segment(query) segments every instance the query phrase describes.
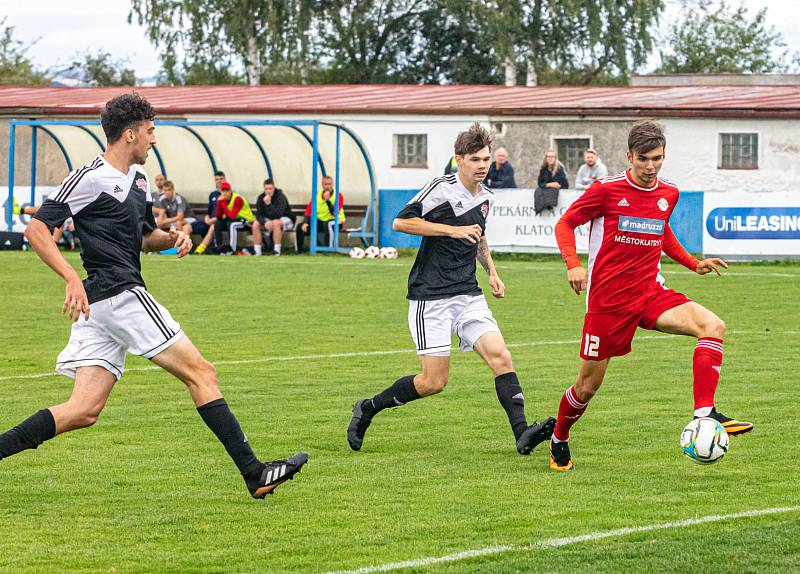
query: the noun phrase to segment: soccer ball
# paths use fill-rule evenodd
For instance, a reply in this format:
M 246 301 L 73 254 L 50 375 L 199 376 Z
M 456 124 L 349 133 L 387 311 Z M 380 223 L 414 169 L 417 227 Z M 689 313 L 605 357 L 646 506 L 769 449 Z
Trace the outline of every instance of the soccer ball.
M 364 258 L 365 254 L 365 250 L 359 247 L 353 247 L 349 252 L 349 256 L 352 258 L 356 259 L 360 259 Z
M 373 259 L 377 258 L 380 254 L 380 249 L 376 246 L 373 245 L 366 248 L 367 249 L 363 252 L 365 253 L 365 257 L 369 259 Z
M 692 420 L 684 429 L 681 435 L 681 446 L 684 454 L 694 462 L 700 464 L 710 464 L 715 463 L 722 459 L 728 450 L 729 442 L 729 437 L 727 432 L 719 422 L 712 418 L 705 417 Z
M 385 247 L 380 249 L 380 258 L 385 259 L 392 259 L 397 258 L 398 254 L 397 250 L 393 247 Z

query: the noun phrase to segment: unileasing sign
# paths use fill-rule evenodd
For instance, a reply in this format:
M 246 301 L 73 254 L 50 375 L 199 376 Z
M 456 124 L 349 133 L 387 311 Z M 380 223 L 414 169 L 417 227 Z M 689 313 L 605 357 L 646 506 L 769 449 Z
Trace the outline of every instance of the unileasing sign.
M 774 239 L 783 240 L 800 239 L 800 207 L 770 207 L 752 208 L 736 207 L 734 208 L 716 208 L 711 211 L 706 220 L 706 227 L 709 234 L 713 237 L 719 239 L 735 239 L 739 240 L 756 239 Z
M 800 195 L 778 192 L 747 193 L 737 192 L 712 193 L 707 191 L 704 195 L 704 228 L 703 251 L 708 254 L 754 256 L 762 255 L 791 256 L 800 255 Z

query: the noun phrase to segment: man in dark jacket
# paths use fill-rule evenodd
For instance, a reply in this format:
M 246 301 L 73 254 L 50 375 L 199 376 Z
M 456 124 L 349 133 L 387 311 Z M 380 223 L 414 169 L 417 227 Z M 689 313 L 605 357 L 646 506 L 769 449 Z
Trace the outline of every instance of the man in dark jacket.
M 483 183 L 488 187 L 494 189 L 513 188 L 517 187 L 514 177 L 514 169 L 508 161 L 508 153 L 505 148 L 501 147 L 495 151 L 495 161 L 491 163 L 486 177 Z
M 266 179 L 263 184 L 263 193 L 258 196 L 256 203 L 256 220 L 253 224 L 252 233 L 255 254 L 260 256 L 262 252 L 262 232 L 272 238 L 274 255 L 279 256 L 281 252 L 283 232 L 290 230 L 294 227 L 295 217 L 291 210 L 288 200 L 281 190 L 276 188 L 273 179 Z

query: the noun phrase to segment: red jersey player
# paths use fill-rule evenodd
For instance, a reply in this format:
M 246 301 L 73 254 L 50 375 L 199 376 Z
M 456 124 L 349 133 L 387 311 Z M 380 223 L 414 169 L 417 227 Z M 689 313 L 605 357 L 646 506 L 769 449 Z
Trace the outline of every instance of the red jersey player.
M 557 422 L 551 442 L 551 469 L 562 471 L 574 469 L 568 445 L 570 427 L 582 416 L 590 400 L 601 386 L 610 358 L 627 354 L 637 327 L 697 338 L 693 361 L 695 417 L 708 416 L 717 419 L 731 435 L 746 433 L 753 428 L 753 423 L 726 418 L 714 408 L 714 396 L 720 373 L 725 323 L 712 312 L 682 294 L 666 288 L 659 272 L 661 252 L 702 276 L 728 266 L 723 260 L 715 258 L 698 261 L 679 244 L 668 223 L 680 195 L 677 186 L 657 176 L 665 157 L 666 138 L 657 123 L 644 121 L 633 125 L 628 138 L 629 170 L 596 181 L 564 214 L 556 226 L 557 241 L 568 269 L 568 280 L 575 293 L 587 290 L 587 304 L 580 355 L 582 359 L 576 383 L 565 392 L 559 406 Z M 582 267 L 576 252 L 574 229 L 591 220 L 588 271 Z

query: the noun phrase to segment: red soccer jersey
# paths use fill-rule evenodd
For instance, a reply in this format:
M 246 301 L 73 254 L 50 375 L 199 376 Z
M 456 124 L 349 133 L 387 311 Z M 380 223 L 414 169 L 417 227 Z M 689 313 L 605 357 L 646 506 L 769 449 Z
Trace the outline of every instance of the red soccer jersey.
M 669 256 L 692 270 L 696 269 L 697 261 L 682 248 L 667 224 L 678 200 L 679 192 L 675 185 L 659 177 L 652 188 L 644 188 L 634 184 L 628 171 L 597 180 L 566 211 L 557 225 L 556 234 L 560 249 L 569 269 L 580 265 L 575 248 L 574 229 L 591 220 L 589 245 L 587 301 L 588 312 L 603 312 L 620 309 L 632 303 L 664 280 L 659 274 L 662 249 Z

